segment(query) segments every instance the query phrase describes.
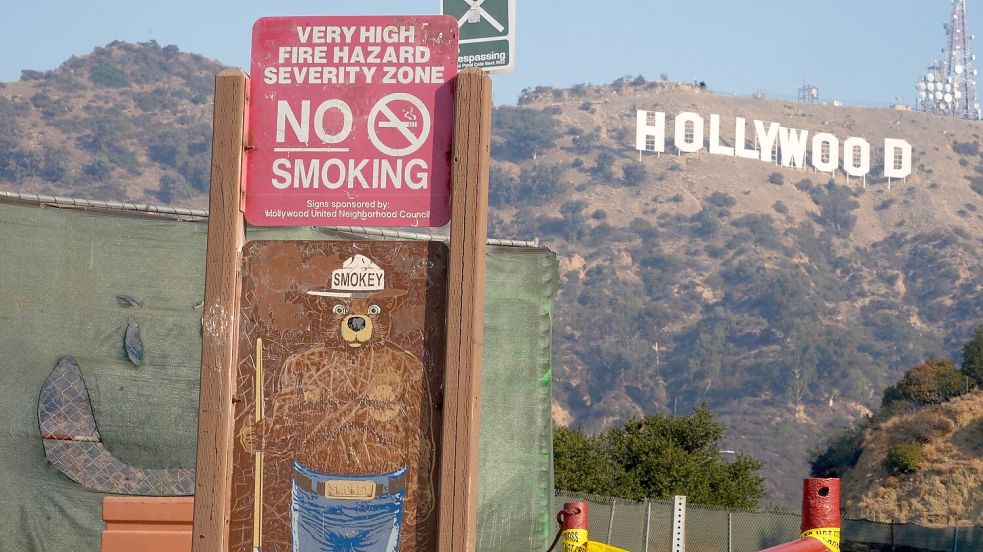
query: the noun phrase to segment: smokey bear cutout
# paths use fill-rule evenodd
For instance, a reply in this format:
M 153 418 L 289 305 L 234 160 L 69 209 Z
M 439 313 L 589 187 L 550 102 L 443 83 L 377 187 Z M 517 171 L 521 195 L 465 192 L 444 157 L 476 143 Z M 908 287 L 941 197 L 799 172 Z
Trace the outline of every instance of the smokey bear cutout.
M 356 254 L 335 255 L 331 272 L 297 283 L 278 295 L 293 305 L 284 309 L 294 320 L 278 333 L 274 316 L 250 325 L 248 305 L 265 303 L 256 297 L 264 291 L 244 284 L 241 352 L 253 351 L 240 360 L 240 390 L 252 386 L 257 353 L 263 357 L 262 419 L 255 421 L 255 404 L 247 404 L 254 392 L 239 392 L 242 408 L 236 413 L 236 468 L 234 476 L 232 550 L 253 550 L 256 538 L 252 516 L 262 511 L 260 529 L 264 550 L 323 550 L 410 551 L 435 549 L 438 414 L 436 408 L 442 363 L 443 328 L 432 328 L 437 295 L 443 301 L 443 254 L 434 255 L 434 245 L 395 242 L 395 251 L 386 250 L 384 242 L 370 242 Z M 284 242 L 325 248 L 334 242 Z M 300 262 L 296 274 L 303 274 L 305 255 L 290 256 Z M 398 267 L 411 267 L 406 279 Z M 258 339 L 263 343 L 261 351 L 252 346 Z M 256 486 L 256 473 L 263 480 Z

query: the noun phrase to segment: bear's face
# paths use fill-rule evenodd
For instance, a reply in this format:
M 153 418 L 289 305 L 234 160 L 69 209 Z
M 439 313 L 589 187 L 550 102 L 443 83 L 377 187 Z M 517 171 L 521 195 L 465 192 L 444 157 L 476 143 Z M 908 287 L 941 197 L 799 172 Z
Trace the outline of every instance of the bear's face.
M 326 331 L 341 337 L 343 342 L 350 348 L 359 348 L 373 341 L 380 341 L 387 336 L 391 319 L 390 314 L 395 307 L 396 298 L 374 296 L 367 298 L 347 298 L 319 297 L 313 298 L 312 307 L 322 322 L 321 327 Z

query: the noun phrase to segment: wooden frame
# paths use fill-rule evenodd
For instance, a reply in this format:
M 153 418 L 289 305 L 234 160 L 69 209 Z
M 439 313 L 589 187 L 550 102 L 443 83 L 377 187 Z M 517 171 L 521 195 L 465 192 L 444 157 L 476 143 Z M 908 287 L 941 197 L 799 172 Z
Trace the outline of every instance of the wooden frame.
M 245 242 L 245 224 L 241 209 L 241 201 L 248 93 L 248 77 L 240 69 L 226 69 L 216 77 L 207 249 L 200 390 L 192 552 L 217 552 L 227 550 L 230 498 L 234 379 L 238 342 L 238 319 L 242 248 Z
M 483 324 L 491 122 L 491 79 L 479 69 L 467 69 L 458 74 L 452 174 L 452 212 L 448 282 L 447 334 L 439 488 L 438 551 L 473 552 L 476 541 L 478 440 Z M 225 552 L 228 548 L 230 505 L 232 435 L 242 251 L 245 240 L 245 224 L 242 212 L 243 158 L 247 146 L 248 78 L 240 69 L 228 69 L 216 76 L 209 224 L 208 228 L 197 459 L 194 513 L 193 552 Z
M 448 277 L 447 340 L 439 489 L 438 551 L 469 552 L 475 549 L 476 538 L 478 449 L 485 276 L 485 247 L 487 235 L 488 189 L 491 131 L 491 80 L 481 69 L 466 69 L 459 73 L 457 83 L 452 176 L 452 199 Z

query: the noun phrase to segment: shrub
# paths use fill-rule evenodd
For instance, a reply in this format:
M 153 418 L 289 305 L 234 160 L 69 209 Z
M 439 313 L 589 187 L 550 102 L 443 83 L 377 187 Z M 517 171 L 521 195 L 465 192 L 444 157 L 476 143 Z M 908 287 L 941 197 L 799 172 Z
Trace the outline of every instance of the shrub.
M 890 199 L 886 199 L 882 201 L 873 208 L 878 211 L 889 209 L 897 201 L 891 197 Z
M 623 181 L 626 186 L 637 186 L 646 180 L 648 176 L 647 170 L 644 164 L 634 161 L 623 166 Z
M 159 185 L 159 189 L 157 193 L 158 198 L 165 203 L 170 203 L 175 200 L 186 200 L 194 195 L 194 191 L 190 184 L 179 174 L 166 173 L 160 178 Z
M 595 164 L 591 171 L 594 175 L 606 182 L 610 182 L 614 177 L 614 169 L 615 155 L 609 151 L 603 151 L 597 156 Z
M 923 410 L 916 416 L 911 421 L 907 426 L 899 429 L 906 436 L 906 440 L 914 441 L 922 443 L 927 443 L 938 436 L 947 434 L 955 428 L 954 422 L 937 411 Z
M 974 156 L 979 155 L 980 151 L 979 144 L 978 142 L 957 142 L 953 144 L 953 151 L 960 155 Z
M 600 135 L 600 131 L 596 129 L 587 132 L 583 132 L 577 129 L 574 129 L 576 133 L 571 140 L 572 147 L 575 152 L 584 154 L 590 152 L 592 148 L 601 142 Z
M 113 88 L 124 88 L 129 86 L 129 80 L 126 74 L 118 68 L 108 63 L 102 62 L 94 66 L 90 69 L 89 78 L 93 83 Z
M 704 251 L 706 254 L 708 256 L 715 259 L 719 259 L 725 256 L 727 251 L 724 247 L 711 243 L 704 246 Z
M 636 217 L 629 223 L 628 228 L 643 238 L 649 239 L 657 237 L 657 232 L 651 223 L 651 222 L 644 218 Z
M 556 195 L 567 191 L 569 184 L 564 175 L 566 168 L 561 165 L 539 165 L 523 168 L 520 175 L 518 188 L 517 201 L 526 203 L 530 205 L 538 205 L 548 202 Z
M 785 203 L 779 200 L 778 200 L 772 206 L 775 211 L 780 214 L 785 215 L 789 214 L 789 209 Z
M 795 188 L 803 192 L 807 192 L 813 187 L 813 183 L 809 178 L 803 179 L 799 181 L 794 184 Z
M 690 217 L 690 222 L 696 224 L 692 232 L 697 236 L 705 238 L 714 235 L 719 229 L 721 225 L 718 212 L 711 208 L 704 206 L 701 210 Z
M 970 188 L 978 194 L 983 195 L 983 177 L 974 176 L 972 177 L 967 177 L 970 182 Z
M 784 185 L 785 181 L 783 174 L 778 172 L 772 172 L 768 178 L 768 182 L 774 185 Z
M 842 477 L 848 469 L 854 466 L 862 453 L 863 435 L 863 428 L 857 427 L 839 432 L 829 439 L 824 450 L 815 455 L 811 461 L 811 476 L 816 477 L 826 478 L 833 477 Z
M 908 442 L 895 445 L 889 449 L 885 462 L 885 467 L 891 475 L 896 476 L 917 472 L 923 459 L 923 444 L 916 442 Z
M 113 167 L 109 161 L 103 158 L 97 158 L 97 159 L 83 167 L 83 173 L 94 180 L 103 180 L 107 178 L 111 175 Z
M 734 206 L 736 203 L 736 199 L 728 194 L 720 192 L 713 192 L 705 201 L 712 206 L 724 208 Z

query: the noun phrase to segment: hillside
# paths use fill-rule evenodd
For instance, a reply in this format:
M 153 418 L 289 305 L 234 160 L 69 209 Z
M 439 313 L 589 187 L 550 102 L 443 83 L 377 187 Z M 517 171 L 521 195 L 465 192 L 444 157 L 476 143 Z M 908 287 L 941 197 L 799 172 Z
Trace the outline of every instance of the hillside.
M 983 162 L 980 124 L 888 109 L 861 109 L 720 96 L 696 86 L 636 78 L 605 85 L 526 91 L 518 105 L 496 108 L 493 144 L 491 235 L 520 238 L 539 237 L 562 258 L 563 282 L 555 317 L 554 420 L 594 430 L 641 413 L 688 412 L 703 401 L 730 427 L 725 448 L 742 450 L 766 461 L 768 502 L 795 506 L 809 456 L 832 430 L 852 423 L 879 403 L 882 390 L 927 355 L 955 355 L 973 326 L 983 320 Z M 113 43 L 47 72 L 28 71 L 20 81 L 0 86 L 0 189 L 60 195 L 205 207 L 213 77 L 221 65 L 168 45 Z M 873 170 L 865 188 L 859 180 L 748 160 L 701 153 L 676 155 L 671 149 L 661 156 L 634 151 L 636 109 L 665 111 L 669 118 L 682 111 L 721 115 L 723 140 L 733 146 L 735 116 L 765 120 L 812 131 L 867 138 L 874 145 Z M 905 182 L 881 180 L 878 149 L 886 137 L 907 139 L 914 148 L 914 173 Z
M 607 86 L 580 86 L 565 90 L 537 89 L 523 97 L 518 108 L 499 108 L 498 120 L 513 136 L 501 135 L 492 184 L 496 234 L 538 235 L 563 258 L 564 278 L 556 316 L 555 419 L 592 428 L 646 412 L 685 412 L 704 401 L 731 426 L 727 447 L 749 451 L 766 461 L 768 499 L 781 504 L 795 505 L 797 480 L 807 474 L 806 459 L 829 431 L 867 414 L 880 400 L 881 391 L 911 365 L 930 355 L 957 355 L 958 347 L 983 316 L 983 271 L 978 262 L 983 230 L 980 142 L 981 124 L 888 109 L 860 109 L 718 96 L 690 85 L 624 79 Z M 706 154 L 642 154 L 634 151 L 636 109 L 719 114 L 723 122 L 742 116 L 841 136 L 864 136 L 875 145 L 887 137 L 907 139 L 913 146 L 915 171 L 905 182 L 887 183 L 875 168 L 864 187 L 859 180 L 740 159 Z M 526 126 L 509 119 L 534 120 L 537 128 L 555 125 L 554 144 L 537 150 L 514 143 Z
M 957 521 L 979 525 L 983 520 L 983 390 L 939 404 L 894 416 L 864 432 L 862 444 L 863 450 L 855 466 L 844 475 L 842 483 L 844 515 L 885 522 L 900 521 L 930 526 L 951 526 Z M 925 443 L 922 448 L 922 468 L 913 474 L 891 475 L 884 466 L 891 446 L 912 441 Z
M 0 187 L 8 190 L 52 195 L 200 207 L 206 205 L 210 163 L 213 78 L 224 66 L 195 54 L 182 53 L 176 46 L 161 47 L 155 42 L 135 44 L 115 42 L 82 57 L 74 57 L 52 71 L 24 70 L 19 82 L 0 83 Z

